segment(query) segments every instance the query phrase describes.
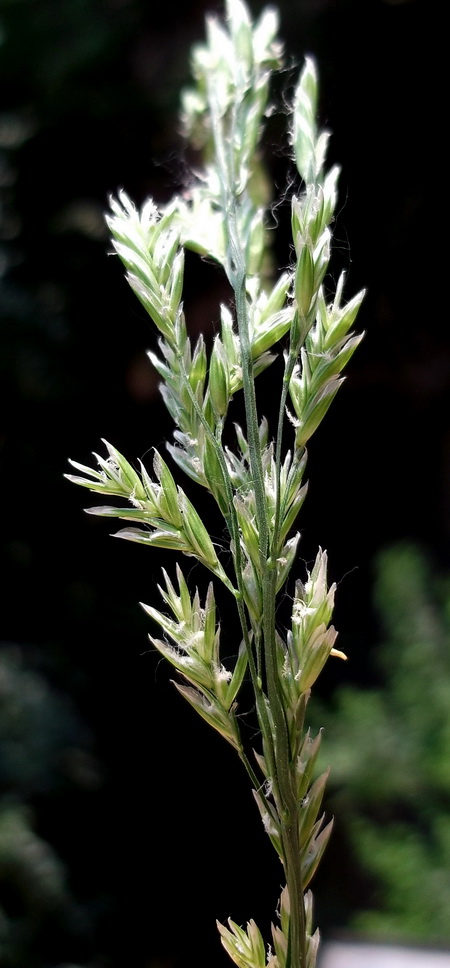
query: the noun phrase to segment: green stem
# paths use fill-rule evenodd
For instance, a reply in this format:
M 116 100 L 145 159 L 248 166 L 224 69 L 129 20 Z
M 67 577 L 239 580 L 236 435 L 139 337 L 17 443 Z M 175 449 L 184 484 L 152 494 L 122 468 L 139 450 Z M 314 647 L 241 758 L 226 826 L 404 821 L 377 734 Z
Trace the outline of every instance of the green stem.
M 269 538 L 263 472 L 259 436 L 253 369 L 250 346 L 247 305 L 246 282 L 246 265 L 239 237 L 237 214 L 236 174 L 233 154 L 234 134 L 237 127 L 237 97 L 233 107 L 231 129 L 226 138 L 211 82 L 208 95 L 217 166 L 222 196 L 222 209 L 225 221 L 228 244 L 228 277 L 235 294 L 237 323 L 240 337 L 244 397 L 251 472 L 253 480 L 262 565 L 267 555 Z M 257 672 L 251 647 L 246 647 L 255 695 L 259 723 L 265 744 L 265 750 L 271 775 L 275 800 L 280 806 L 280 796 L 278 786 L 274 744 L 260 676 Z M 245 616 L 242 581 L 242 600 L 237 600 L 241 624 Z M 239 531 L 238 538 L 234 539 L 236 548 L 240 547 Z M 247 646 L 248 632 L 245 622 Z
M 285 968 L 306 968 L 306 937 L 303 887 L 302 883 L 300 846 L 298 836 L 298 806 L 295 790 L 294 773 L 296 764 L 291 762 L 289 734 L 282 700 L 275 654 L 275 616 L 276 562 L 272 561 L 266 571 L 264 585 L 264 627 L 265 659 L 268 695 L 275 728 L 275 759 L 278 783 L 282 804 L 280 815 L 286 879 L 290 901 L 290 927 L 288 957 Z
M 288 947 L 286 962 L 286 968 L 306 968 L 307 951 L 306 946 L 306 922 L 304 902 L 304 893 L 301 874 L 300 849 L 297 815 L 292 822 L 282 828 L 282 840 L 285 859 L 285 872 L 290 904 L 290 913 Z
M 213 95 L 210 91 L 210 107 L 222 195 L 222 205 L 225 221 L 229 254 L 228 275 L 235 294 L 236 312 L 240 341 L 243 386 L 250 468 L 254 487 L 262 579 L 264 655 L 267 691 L 273 725 L 273 735 L 266 732 L 269 721 L 267 709 L 262 710 L 264 718 L 263 734 L 270 757 L 270 772 L 281 823 L 285 870 L 291 908 L 288 959 L 287 968 L 306 968 L 306 950 L 305 921 L 300 852 L 298 840 L 298 822 L 294 780 L 291 769 L 289 737 L 276 661 L 275 616 L 276 584 L 276 557 L 269 557 L 269 531 L 256 401 L 253 366 L 249 333 L 246 285 L 246 262 L 239 234 L 237 212 L 238 200 L 235 188 L 236 180 L 232 153 L 238 106 L 234 106 L 231 130 L 225 140 Z M 281 455 L 281 433 L 278 451 Z M 265 706 L 264 697 L 260 705 Z
M 286 875 L 291 905 L 289 947 L 291 968 L 306 968 L 305 951 L 305 922 L 300 853 L 298 837 L 297 805 L 294 790 L 291 764 L 289 736 L 276 664 L 275 617 L 276 585 L 276 559 L 267 557 L 269 533 L 256 405 L 254 379 L 249 340 L 245 280 L 245 264 L 241 248 L 238 243 L 236 216 L 234 211 L 229 217 L 229 234 L 236 300 L 236 312 L 240 337 L 244 395 L 251 472 L 254 484 L 263 584 L 263 613 L 264 655 L 268 697 L 272 715 L 275 734 L 272 741 L 274 773 L 271 778 L 278 792 L 284 845 Z

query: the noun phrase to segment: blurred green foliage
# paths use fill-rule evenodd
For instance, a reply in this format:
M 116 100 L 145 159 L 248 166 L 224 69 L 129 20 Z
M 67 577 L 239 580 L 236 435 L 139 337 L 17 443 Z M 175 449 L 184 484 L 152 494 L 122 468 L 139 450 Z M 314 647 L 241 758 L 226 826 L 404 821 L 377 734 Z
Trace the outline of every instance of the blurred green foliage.
M 371 880 L 372 888 L 366 895 L 367 908 L 350 915 L 350 928 L 378 939 L 405 939 L 446 944 L 450 941 L 450 578 L 436 577 L 426 555 L 414 544 L 399 544 L 385 550 L 377 556 L 374 595 L 383 641 L 376 651 L 379 663 L 377 688 L 339 687 L 330 706 L 314 710 L 318 721 L 325 727 L 325 757 L 332 766 L 329 783 L 331 793 L 328 806 L 338 816 L 341 832 L 348 841 L 353 855 L 352 864 Z
M 89 944 L 95 920 L 88 908 L 74 892 L 69 867 L 58 851 L 37 828 L 45 829 L 44 817 L 49 802 L 55 802 L 64 816 L 64 799 L 97 790 L 102 781 L 101 772 L 92 752 L 92 739 L 69 697 L 51 684 L 38 650 L 25 649 L 10 643 L 0 643 L 0 963 L 3 968 L 39 968 L 74 951 L 82 952 Z

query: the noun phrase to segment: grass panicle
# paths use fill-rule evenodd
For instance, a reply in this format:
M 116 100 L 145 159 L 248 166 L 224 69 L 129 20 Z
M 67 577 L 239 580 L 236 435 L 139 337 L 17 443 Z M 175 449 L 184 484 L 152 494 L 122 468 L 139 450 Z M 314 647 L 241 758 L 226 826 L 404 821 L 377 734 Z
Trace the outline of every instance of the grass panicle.
M 265 941 L 253 919 L 244 928 L 231 921 L 218 925 L 222 945 L 238 968 L 314 968 L 319 943 L 309 887 L 332 831 L 321 810 L 328 773 L 314 774 L 321 734 L 313 737 L 305 723 L 308 698 L 329 656 L 346 657 L 335 646 L 337 633 L 331 623 L 336 586 L 328 584 L 326 551 L 319 550 L 311 572 L 296 580 L 290 627 L 281 635 L 275 624 L 277 598 L 296 567 L 297 519 L 306 496 L 306 445 L 321 422 L 343 382 L 343 372 L 363 336 L 352 330 L 364 293 L 343 302 L 343 275 L 331 300 L 329 272 L 339 170 L 326 164 L 329 133 L 318 128 L 318 74 L 313 58 L 307 58 L 295 89 L 288 134 L 297 171 L 298 190 L 291 198 L 292 265 L 277 278 L 273 271 L 268 216 L 270 200 L 260 149 L 266 115 L 271 111 L 271 79 L 282 63 L 276 11 L 268 8 L 254 24 L 243 0 L 227 0 L 224 22 L 208 17 L 205 42 L 192 51 L 192 87 L 182 93 L 181 117 L 185 136 L 202 157 L 202 165 L 183 195 L 161 208 L 150 198 L 139 211 L 123 190 L 112 200 L 107 222 L 114 248 L 125 269 L 126 278 L 158 331 L 158 351 L 148 354 L 160 377 L 162 398 L 174 422 L 174 441 L 167 444 L 169 464 L 155 450 L 152 468 L 135 468 L 109 442 L 93 469 L 72 461 L 76 473 L 66 477 L 96 493 L 117 499 L 118 504 L 89 508 L 90 513 L 125 520 L 118 537 L 195 558 L 214 576 L 204 601 L 190 589 L 178 560 L 174 582 L 164 570 L 160 594 L 169 614 L 151 605 L 142 605 L 160 636 L 149 634 L 152 644 L 171 664 L 178 676 L 177 689 L 193 708 L 233 746 L 246 768 L 265 831 L 281 860 L 285 881 L 270 939 Z M 221 265 L 234 294 L 234 307 L 220 306 L 221 327 L 208 354 L 203 336 L 191 343 L 183 309 L 184 251 L 189 248 Z M 176 479 L 179 469 L 208 492 L 222 517 L 230 543 L 225 556 L 218 551 L 200 514 Z M 221 658 L 223 647 L 213 588 L 217 580 L 225 585 L 238 614 L 241 641 L 231 668 Z M 273 428 L 259 411 L 256 378 L 281 354 L 284 364 Z M 244 678 L 251 681 L 261 748 L 253 752 L 236 711 Z M 246 427 L 235 426 L 235 448 L 222 442 L 233 396 L 243 393 Z

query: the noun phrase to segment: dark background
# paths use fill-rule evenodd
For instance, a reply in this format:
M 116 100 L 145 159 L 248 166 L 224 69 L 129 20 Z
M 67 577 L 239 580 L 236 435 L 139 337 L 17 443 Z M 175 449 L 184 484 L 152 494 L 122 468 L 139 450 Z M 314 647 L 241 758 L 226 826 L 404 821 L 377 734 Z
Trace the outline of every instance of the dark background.
M 230 749 L 185 707 L 169 682 L 170 672 L 148 648 L 148 624 L 137 602 L 155 603 L 161 563 L 174 567 L 174 559 L 108 537 L 107 522 L 82 515 L 90 496 L 63 480 L 68 456 L 87 464 L 105 437 L 135 461 L 172 433 L 145 350 L 155 347 L 155 335 L 110 252 L 102 216 L 110 193 L 123 186 L 138 204 L 150 194 L 162 203 L 181 187 L 190 162 L 178 134 L 178 96 L 189 77 L 189 46 L 203 37 L 204 14 L 222 7 L 201 2 L 170 5 L 131 0 L 0 0 L 0 170 L 1 260 L 0 307 L 2 539 L 2 655 L 17 669 L 19 706 L 24 678 L 33 672 L 43 700 L 32 726 L 24 726 L 19 739 L 6 729 L 5 752 L 48 765 L 33 772 L 0 769 L 2 804 L 27 806 L 30 827 L 61 861 L 68 899 L 64 912 L 47 909 L 39 925 L 21 886 L 0 863 L 0 904 L 17 933 L 29 931 L 29 953 L 4 956 L 5 967 L 49 968 L 71 963 L 92 968 L 173 968 L 227 964 L 216 938 L 214 918 L 254 919 L 268 928 L 282 877 L 259 825 L 247 783 Z M 437 90 L 439 25 L 434 4 L 420 0 L 393 2 L 349 0 L 282 0 L 279 35 L 286 41 L 285 85 L 288 97 L 305 53 L 316 57 L 321 81 L 321 123 L 333 132 L 328 159 L 342 166 L 332 277 L 346 268 L 348 298 L 364 285 L 369 290 L 358 321 L 367 335 L 348 368 L 348 379 L 309 448 L 310 492 L 302 513 L 299 574 L 320 545 L 329 550 L 331 578 L 339 583 L 336 623 L 350 663 L 327 670 L 318 688 L 325 699 L 342 678 L 366 686 L 374 680 L 373 652 L 378 632 L 371 597 L 372 561 L 380 548 L 402 538 L 419 542 L 438 569 L 448 569 L 450 528 L 450 351 L 447 315 L 438 304 L 439 277 L 435 233 L 439 162 L 431 118 Z M 211 335 L 218 322 L 219 271 L 189 257 L 186 290 L 187 323 Z M 292 170 L 274 121 L 267 138 L 267 158 L 281 198 Z M 289 261 L 289 199 L 278 207 L 279 230 L 274 248 L 280 268 Z M 315 889 L 324 935 L 340 931 L 319 873 Z M 260 379 L 262 410 L 270 415 L 275 369 Z M 350 910 L 361 885 L 342 887 Z M 191 579 L 204 587 L 204 577 L 188 562 Z

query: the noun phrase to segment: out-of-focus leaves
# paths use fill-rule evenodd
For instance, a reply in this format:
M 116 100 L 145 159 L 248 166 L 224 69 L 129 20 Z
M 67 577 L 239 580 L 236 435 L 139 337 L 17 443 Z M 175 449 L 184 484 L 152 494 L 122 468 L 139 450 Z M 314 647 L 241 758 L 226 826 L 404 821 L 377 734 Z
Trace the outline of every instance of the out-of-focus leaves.
M 383 939 L 405 939 L 448 944 L 450 940 L 448 913 L 450 906 L 450 665 L 450 579 L 437 579 L 425 555 L 414 545 L 405 544 L 389 548 L 380 554 L 376 563 L 375 600 L 384 638 L 378 649 L 380 688 L 358 689 L 347 685 L 336 691 L 332 709 L 315 709 L 325 731 L 326 761 L 332 765 L 329 783 L 332 807 L 352 847 L 356 865 L 376 886 L 365 910 L 357 910 L 349 922 L 356 929 Z
M 75 709 L 71 699 L 52 686 L 37 662 L 38 650 L 34 650 L 34 661 L 17 645 L 3 642 L 0 646 L 0 962 L 3 968 L 40 968 L 54 958 L 59 960 L 75 952 L 88 952 L 92 944 L 95 918 L 87 905 L 75 895 L 71 887 L 69 866 L 56 849 L 38 830 L 45 812 L 45 804 L 70 793 L 74 796 L 96 791 L 102 783 L 102 776 L 91 750 L 92 740 Z

